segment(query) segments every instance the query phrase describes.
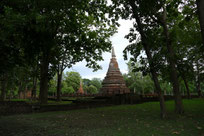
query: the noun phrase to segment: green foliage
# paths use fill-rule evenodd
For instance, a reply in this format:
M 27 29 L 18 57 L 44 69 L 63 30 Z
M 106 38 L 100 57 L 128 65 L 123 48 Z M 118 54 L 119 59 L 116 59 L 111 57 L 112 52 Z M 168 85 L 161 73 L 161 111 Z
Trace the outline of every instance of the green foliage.
M 48 93 L 49 95 L 53 95 L 56 94 L 57 78 L 56 75 L 51 81 L 50 79 Z
M 133 11 L 139 12 L 139 18 L 142 23 L 146 39 L 145 40 L 149 45 L 152 58 L 149 62 L 147 57 L 143 54 L 145 50 L 142 42 L 141 36 L 138 32 L 140 29 L 135 21 L 134 26 L 130 29 L 130 33 L 126 37 L 130 43 L 124 51 L 124 57 L 127 58 L 128 51 L 131 55 L 132 72 L 138 73 L 136 75 L 132 74 L 128 74 L 125 78 L 127 83 L 131 90 L 138 90 L 138 92 L 145 92 L 147 93 L 155 91 L 149 74 L 150 72 L 150 65 L 153 64 L 153 68 L 157 73 L 161 83 L 166 92 L 170 92 L 171 88 L 168 84 L 170 80 L 169 61 L 168 62 L 169 54 L 166 46 L 164 46 L 166 43 L 162 18 L 165 17 L 169 32 L 170 41 L 175 54 L 174 60 L 180 80 L 186 79 L 190 87 L 191 91 L 198 87 L 204 81 L 203 67 L 204 69 L 203 48 L 197 11 L 195 0 L 183 1 L 179 0 L 171 1 L 167 0 L 163 1 L 155 0 L 142 0 L 138 1 L 134 0 L 111 0 L 110 4 L 105 0 L 81 0 L 63 1 L 55 0 L 33 1 L 27 0 L 23 1 L 13 0 L 5 0 L 0 3 L 0 55 L 0 77 L 1 81 L 6 81 L 4 77 L 8 77 L 7 92 L 14 96 L 17 94 L 16 90 L 24 91 L 26 87 L 32 88 L 34 79 L 40 79 L 41 93 L 46 95 L 47 82 L 55 76 L 57 70 L 62 72 L 66 67 L 70 67 L 77 62 L 84 60 L 87 62 L 87 66 L 96 70 L 101 67 L 95 62 L 103 60 L 102 53 L 110 50 L 111 46 L 110 38 L 116 31 L 116 27 L 120 25 L 117 22 L 120 17 L 124 19 L 130 19 L 134 18 Z M 67 88 L 72 87 L 77 92 L 79 85 L 79 80 L 71 76 L 73 81 L 66 79 L 66 83 L 62 81 L 62 92 L 66 92 Z M 91 85 L 95 86 L 99 92 L 101 85 L 101 81 L 93 79 L 92 81 L 84 80 L 84 89 Z M 50 81 L 50 88 L 49 92 L 54 93 L 56 82 Z M 136 7 L 132 11 L 131 2 L 135 3 Z M 185 90 L 184 83 L 180 81 L 182 90 Z
M 87 93 L 91 94 L 95 94 L 99 92 L 98 91 L 96 87 L 92 85 L 90 85 L 89 87 L 88 85 L 87 92 Z
M 1 19 L 0 23 L 1 27 L 0 34 L 0 55 L 1 53 L 0 62 L 1 62 L 0 69 L 0 74 L 11 71 L 18 65 L 22 65 L 24 61 L 22 61 L 22 58 L 24 55 L 22 51 L 21 49 L 20 51 L 20 46 L 22 43 L 21 38 L 22 31 L 18 31 L 22 29 L 22 25 L 24 22 L 25 17 L 23 15 L 19 14 L 12 8 L 8 6 L 3 5 L 4 3 L 5 2 L 1 2 L 0 5 L 1 12 L 0 13 L 0 19 Z
M 90 83 L 90 85 L 92 85 L 96 87 L 97 88 L 97 92 L 99 92 L 101 87 L 102 87 L 102 82 L 100 78 L 93 78 Z
M 77 72 L 67 72 L 66 75 L 65 80 L 68 87 L 73 87 L 74 91 L 77 92 L 80 86 L 81 77 L 79 73 Z
M 86 94 L 88 91 L 89 86 L 85 85 L 83 85 L 83 89 Z
M 2 1 L 0 4 L 0 19 L 1 17 L 0 25 L 2 26 L 0 32 L 0 52 L 2 55 L 1 59 L 0 73 L 8 72 L 12 71 L 15 66 L 25 64 L 32 65 L 33 61 L 40 62 L 40 90 L 40 95 L 41 102 L 46 103 L 47 95 L 47 88 L 49 80 L 56 74 L 56 70 L 63 71 L 66 67 L 70 67 L 77 62 L 84 60 L 87 62 L 87 67 L 92 67 L 95 71 L 101 67 L 96 62 L 104 59 L 102 57 L 102 52 L 109 51 L 111 48 L 111 43 L 109 39 L 115 32 L 118 25 L 117 22 L 117 18 L 109 18 L 110 7 L 108 5 L 106 0 L 94 1 L 95 0 L 75 1 L 61 1 L 55 0 L 47 1 L 49 0 L 41 1 L 22 1 L 14 0 L 12 1 Z
M 56 57 L 60 60 L 66 56 L 66 66 L 69 66 L 75 63 L 84 59 L 87 61 L 87 66 L 92 67 L 97 70 L 99 67 L 95 62 L 95 60 L 102 60 L 101 56 L 103 51 L 109 51 L 111 46 L 109 38 L 115 31 L 115 19 L 107 18 L 107 16 L 109 13 L 109 8 L 107 5 L 107 1 L 103 0 L 99 1 L 94 1 L 90 0 L 84 1 L 64 1 L 52 0 L 52 2 L 48 1 L 39 2 L 21 1 L 6 1 L 2 2 L 0 6 L 2 10 L 1 18 L 3 18 L 2 25 L 6 27 L 2 31 L 2 40 L 6 45 L 6 39 L 10 45 L 11 39 L 6 38 L 14 35 L 16 43 L 12 45 L 15 49 L 16 45 L 18 45 L 17 51 L 21 50 L 23 54 L 31 61 L 36 55 L 39 56 L 43 55 L 43 53 L 47 53 L 48 60 L 50 64 L 55 65 L 56 63 Z
M 83 79 L 83 90 L 88 93 L 93 94 L 98 93 L 99 92 L 101 87 L 102 87 L 102 82 L 100 78 L 94 78 L 91 80 L 87 79 Z
M 127 59 L 128 58 L 127 54 L 130 53 L 131 54 L 130 58 L 133 69 L 134 72 L 140 71 L 143 75 L 147 75 L 150 71 L 150 66 L 157 74 L 161 79 L 162 83 L 166 83 L 163 86 L 171 81 L 170 76 L 171 71 L 169 66 L 170 62 L 175 62 L 175 67 L 177 68 L 174 73 L 179 73 L 179 78 L 183 80 L 187 80 L 188 85 L 196 80 L 197 87 L 202 80 L 203 62 L 203 57 L 202 42 L 199 24 L 198 17 L 196 13 L 196 5 L 195 0 L 192 0 L 184 2 L 179 0 L 173 1 L 163 1 L 155 0 L 157 1 L 145 0 L 140 1 L 132 0 L 112 0 L 115 9 L 120 16 L 125 19 L 132 18 L 139 20 L 140 24 L 135 20 L 134 25 L 130 30 L 129 34 L 124 37 L 129 40 L 130 44 L 125 48 L 124 53 L 124 58 Z M 148 44 L 149 54 L 152 58 L 147 59 L 147 56 L 143 54 L 147 48 L 143 44 Z M 172 54 L 176 58 L 170 57 L 169 49 L 164 45 L 171 45 Z M 169 32 L 168 37 L 170 38 L 165 38 L 167 33 L 164 29 L 165 23 Z M 180 84 L 183 91 L 185 89 L 184 85 Z M 135 17 L 137 13 L 138 18 Z M 138 63 L 142 65 L 137 66 Z
M 163 81 L 160 82 L 161 88 L 162 90 L 165 95 L 172 95 L 173 93 L 172 89 L 173 89 L 171 84 L 169 83 L 171 82 L 165 82 L 167 81 L 161 82 Z
M 134 72 L 133 70 L 133 66 L 132 68 L 131 63 L 129 60 L 128 67 L 128 74 L 124 74 L 123 76 L 126 82 L 126 84 L 131 91 L 132 92 L 139 94 L 155 93 L 153 92 L 155 91 L 153 82 L 149 74 L 144 76 L 141 72 Z
M 75 93 L 75 91 L 72 86 L 66 87 L 68 86 L 64 87 L 63 85 L 62 92 L 63 93 L 67 94 L 71 93 Z M 66 83 L 65 84 L 66 86 Z
M 85 86 L 89 86 L 91 84 L 91 80 L 87 79 L 83 79 L 83 85 Z
M 74 93 L 79 89 L 81 77 L 79 73 L 77 72 L 68 72 L 64 75 L 63 73 L 62 80 L 61 93 L 63 94 Z M 52 80 L 50 80 L 49 90 L 49 94 L 51 95 L 56 94 L 57 80 L 57 75 L 55 75 Z

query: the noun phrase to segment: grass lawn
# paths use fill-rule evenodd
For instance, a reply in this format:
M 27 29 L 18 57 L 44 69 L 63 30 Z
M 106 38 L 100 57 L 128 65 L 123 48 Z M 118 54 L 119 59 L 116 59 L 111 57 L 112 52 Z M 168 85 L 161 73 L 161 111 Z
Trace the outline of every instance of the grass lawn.
M 166 102 L 168 113 L 168 118 L 163 120 L 159 117 L 159 102 L 152 102 L 140 104 L 132 105 L 126 105 L 106 107 L 102 108 L 88 109 L 77 110 L 58 112 L 51 112 L 21 115 L 6 116 L 0 117 L 0 136 L 175 136 L 204 136 L 204 99 L 195 99 L 191 100 L 184 100 L 185 114 L 181 116 L 174 113 L 174 102 L 170 101 Z
M 45 105 L 57 105 L 70 104 L 73 102 L 71 101 L 61 101 L 57 102 L 59 101 L 48 100 L 47 104 Z M 17 101 L 15 102 L 23 101 L 30 104 L 36 104 L 40 102 L 36 100 L 34 101 L 32 101 L 29 99 L 12 99 L 9 101 Z

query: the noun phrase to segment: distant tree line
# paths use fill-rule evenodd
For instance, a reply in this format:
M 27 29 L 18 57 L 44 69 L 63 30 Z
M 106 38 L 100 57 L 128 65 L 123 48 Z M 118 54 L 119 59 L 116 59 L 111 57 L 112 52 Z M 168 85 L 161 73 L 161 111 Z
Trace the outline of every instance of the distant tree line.
M 82 82 L 82 86 L 84 91 L 84 94 L 95 94 L 100 92 L 100 88 L 102 87 L 102 83 L 101 79 L 97 78 L 89 79 L 82 79 L 79 73 L 77 72 L 66 72 L 66 74 L 63 74 L 62 79 L 62 83 L 61 94 L 72 94 L 77 93 L 80 87 L 80 82 Z M 57 76 L 53 76 L 55 77 L 51 80 L 50 81 L 50 86 L 48 91 L 48 95 L 52 96 L 56 96 L 57 90 L 56 92 L 57 82 Z
M 127 74 L 123 74 L 127 87 L 130 89 L 131 93 L 140 94 L 138 95 L 153 94 L 151 95 L 157 94 L 155 88 L 151 75 L 152 74 L 147 73 L 145 76 L 141 71 L 134 71 L 133 68 L 138 68 L 140 67 L 138 63 L 137 66 L 131 66 L 131 60 L 128 64 L 128 72 Z M 189 81 L 188 84 L 188 89 L 183 79 L 180 77 L 179 79 L 181 94 L 187 96 L 192 94 L 195 95 L 200 95 L 195 80 Z M 166 80 L 161 77 L 159 77 L 159 81 L 161 86 L 162 92 L 163 90 L 164 95 L 173 95 L 173 89 L 171 84 L 169 80 Z M 201 93 L 204 93 L 204 83 L 202 82 L 201 81 L 200 88 Z M 188 93 L 189 90 L 189 95 Z M 190 96 L 189 97 L 190 99 Z

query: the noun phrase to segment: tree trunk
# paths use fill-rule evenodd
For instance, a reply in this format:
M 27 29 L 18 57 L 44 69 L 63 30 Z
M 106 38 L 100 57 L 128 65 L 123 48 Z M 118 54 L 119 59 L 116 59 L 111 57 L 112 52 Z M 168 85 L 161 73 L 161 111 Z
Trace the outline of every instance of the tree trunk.
M 48 71 L 49 63 L 48 54 L 44 53 L 43 54 L 40 66 L 40 97 L 39 95 L 40 99 L 40 103 L 42 104 L 46 104 L 47 103 L 48 93 L 48 80 L 49 82 L 48 77 Z
M 7 82 L 8 78 L 7 80 L 8 76 L 5 74 L 2 75 L 1 88 L 1 92 L 0 101 L 5 101 L 6 97 L 6 92 Z
M 197 73 L 196 78 L 196 86 L 197 92 L 199 97 L 203 97 L 202 96 L 200 85 L 200 69 L 199 60 L 197 60 L 196 63 L 196 68 L 197 70 L 196 75 Z
M 170 73 L 171 81 L 173 85 L 173 89 L 175 100 L 175 112 L 181 114 L 183 114 L 184 113 L 182 99 L 179 87 L 178 73 L 177 72 L 175 59 L 175 55 L 172 45 L 168 29 L 166 21 L 166 11 L 164 8 L 164 15 L 161 21 L 162 22 L 162 26 L 164 30 L 164 34 L 166 39 L 166 44 L 168 52 L 167 58 L 170 66 Z
M 197 92 L 199 97 L 203 96 L 202 95 L 201 93 L 200 82 L 200 74 L 199 76 L 200 72 L 199 66 L 197 61 L 197 73 L 196 86 Z
M 164 118 L 166 117 L 166 110 L 164 96 L 161 88 L 159 83 L 157 73 L 152 69 L 151 71 L 153 80 L 155 85 L 156 90 L 159 97 L 160 105 L 161 113 L 161 117 Z
M 23 99 L 26 99 L 26 92 L 27 90 L 25 86 L 23 93 Z
M 186 88 L 187 94 L 188 99 L 192 98 L 191 97 L 189 88 L 188 83 L 185 77 L 186 76 L 182 76 L 184 83 Z
M 36 96 L 37 92 L 36 94 L 37 88 L 37 77 L 35 77 L 37 76 L 33 77 L 33 82 L 32 95 L 32 99 L 35 100 L 36 98 Z
M 150 66 L 150 69 L 154 83 L 156 90 L 158 94 L 160 103 L 161 117 L 164 118 L 166 117 L 166 110 L 164 98 L 161 88 L 159 83 L 157 74 L 153 66 L 154 66 L 152 59 L 152 57 L 149 46 L 147 42 L 147 39 L 143 30 L 142 24 L 137 11 L 136 12 L 137 7 L 134 2 L 133 0 L 129 0 L 130 5 L 132 8 L 133 13 L 133 17 L 134 17 L 137 23 L 139 30 L 139 32 L 141 36 L 142 43 L 144 47 Z
M 61 101 L 61 90 L 62 76 L 62 71 L 60 70 L 58 70 L 57 75 L 57 101 Z
M 33 100 L 36 100 L 37 94 L 37 86 L 38 76 L 39 64 L 38 63 L 39 59 L 37 59 L 36 62 L 33 67 L 34 67 L 33 83 L 32 92 L 31 96 Z
M 199 21 L 202 35 L 203 45 L 204 47 L 204 0 L 196 0 L 197 7 L 198 11 Z
M 23 89 L 22 85 L 22 81 L 20 81 L 18 88 L 18 98 L 21 99 L 22 99 L 21 97 L 22 87 Z
M 200 85 L 200 80 L 197 80 L 196 85 L 196 87 L 198 94 L 199 97 L 203 97 L 202 96 Z
M 196 86 L 198 93 L 198 97 L 202 97 L 202 95 L 200 87 L 200 81 L 198 80 L 197 82 L 197 86 Z

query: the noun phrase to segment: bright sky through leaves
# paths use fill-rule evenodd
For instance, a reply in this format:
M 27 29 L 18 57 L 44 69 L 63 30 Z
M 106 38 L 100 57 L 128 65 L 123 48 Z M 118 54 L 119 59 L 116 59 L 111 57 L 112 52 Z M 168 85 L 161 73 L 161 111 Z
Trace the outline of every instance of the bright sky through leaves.
M 129 44 L 128 40 L 123 37 L 129 33 L 129 30 L 132 26 L 132 21 L 126 20 L 120 20 L 119 23 L 120 23 L 120 27 L 118 29 L 118 33 L 114 34 L 111 38 L 112 44 L 114 46 L 117 60 L 119 65 L 120 71 L 123 73 L 127 73 L 127 64 L 126 66 L 127 61 L 124 61 L 123 55 L 123 51 L 125 47 Z M 104 61 L 98 62 L 98 64 L 102 66 L 103 69 L 101 70 L 96 71 L 98 72 L 93 72 L 93 70 L 89 68 L 85 67 L 86 63 L 85 61 L 81 62 L 80 62 L 75 65 L 70 69 L 66 69 L 66 71 L 74 71 L 79 72 L 82 77 L 82 78 L 86 78 L 91 79 L 95 77 L 103 79 L 105 76 L 108 69 L 109 61 L 110 63 L 111 53 L 109 52 L 105 52 L 107 53 L 103 53 L 103 55 Z

